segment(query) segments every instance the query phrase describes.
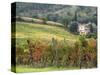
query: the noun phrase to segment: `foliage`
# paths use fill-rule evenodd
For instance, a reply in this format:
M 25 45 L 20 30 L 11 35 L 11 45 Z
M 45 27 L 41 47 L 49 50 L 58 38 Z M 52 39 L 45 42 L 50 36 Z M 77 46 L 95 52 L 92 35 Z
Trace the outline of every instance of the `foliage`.
M 42 18 L 47 18 L 47 20 L 57 22 L 63 23 L 60 21 L 63 20 L 63 19 L 68 17 L 69 19 L 76 21 L 85 23 L 90 22 L 95 23 L 97 26 L 97 9 L 96 7 L 82 6 L 76 6 L 62 5 L 48 4 L 44 4 L 32 3 L 34 4 L 30 3 L 31 4 L 25 3 L 16 3 L 17 7 L 16 8 L 16 15 L 18 16 L 22 16 L 34 18 L 39 18 L 37 19 Z M 70 20 L 68 22 L 68 18 L 67 21 L 68 23 Z
M 97 61 L 97 53 L 96 55 L 97 51 L 96 40 L 95 39 L 91 39 L 87 40 L 82 36 L 80 39 L 81 44 L 80 51 L 81 49 L 80 54 L 81 54 L 80 58 L 81 56 L 80 61 L 80 68 L 84 67 L 87 68 L 91 68 L 93 66 L 97 67 L 97 62 L 94 61 Z
M 77 34 L 78 27 L 78 23 L 75 21 L 71 22 L 71 23 L 69 28 L 70 32 Z
M 78 34 L 77 36 L 72 34 L 65 30 L 61 27 L 52 26 L 46 25 L 45 26 L 41 24 L 33 24 L 29 23 L 17 22 L 16 31 L 17 29 L 16 36 L 17 36 L 16 39 L 16 64 L 19 66 L 23 66 L 22 68 L 26 67 L 24 66 L 31 68 L 42 68 L 53 67 L 57 67 L 59 69 L 60 67 L 65 68 L 73 67 L 82 68 L 88 68 L 97 67 L 97 43 L 96 39 L 88 39 L 84 37 L 86 36 L 80 36 L 79 40 L 78 38 Z M 57 36 L 54 36 L 55 35 Z
M 81 37 L 80 40 L 81 44 L 78 42 L 76 42 L 72 45 L 71 46 L 66 43 L 69 43 L 65 40 L 60 41 L 60 42 L 58 41 L 54 38 L 52 38 L 51 43 L 47 44 L 45 43 L 47 42 L 40 41 L 36 41 L 33 43 L 29 43 L 28 46 L 29 44 L 32 46 L 29 46 L 29 49 L 27 54 L 25 56 L 25 52 L 21 52 L 23 53 L 19 55 L 21 56 L 17 55 L 17 64 L 24 65 L 24 64 L 33 66 L 34 67 L 38 67 L 36 68 L 43 67 L 48 67 L 52 66 L 59 67 L 63 66 L 61 67 L 68 66 L 74 66 L 79 67 L 81 64 L 81 67 L 85 67 L 85 68 L 89 67 L 93 67 L 97 65 L 94 65 L 97 63 L 92 60 L 95 60 L 96 62 L 96 41 L 93 39 L 92 39 L 88 41 Z M 28 60 L 32 60 L 31 61 L 32 64 L 28 64 L 30 63 Z M 92 65 L 87 64 L 87 62 L 91 63 Z M 29 56 L 27 59 L 26 56 Z M 23 50 L 18 49 L 21 51 Z M 18 50 L 17 53 L 18 55 Z M 19 53 L 21 53 L 20 51 Z M 80 54 L 81 52 L 81 56 Z M 30 56 L 31 54 L 31 58 Z M 93 44 L 90 44 L 91 43 Z

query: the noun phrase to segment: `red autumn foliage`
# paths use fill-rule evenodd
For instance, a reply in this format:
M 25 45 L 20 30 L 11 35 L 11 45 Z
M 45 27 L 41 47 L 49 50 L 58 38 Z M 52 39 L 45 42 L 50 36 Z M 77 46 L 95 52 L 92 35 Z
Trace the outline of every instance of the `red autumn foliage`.
M 34 52 L 33 53 L 33 57 L 34 61 L 39 62 L 42 56 L 43 51 L 46 47 L 45 44 L 44 44 L 41 42 L 37 42 L 35 46 Z
M 33 57 L 36 62 L 38 62 L 41 58 L 42 52 L 41 48 L 36 48 L 34 54 L 33 52 Z

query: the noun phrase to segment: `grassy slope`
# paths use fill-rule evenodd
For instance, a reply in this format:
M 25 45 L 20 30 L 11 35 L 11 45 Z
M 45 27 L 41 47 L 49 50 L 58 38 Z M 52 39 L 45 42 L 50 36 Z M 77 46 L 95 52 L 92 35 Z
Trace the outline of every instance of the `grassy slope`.
M 42 25 L 38 24 L 26 23 L 21 22 L 17 22 L 16 29 L 17 33 L 16 34 L 17 38 L 27 38 L 40 39 L 38 38 L 44 39 L 44 38 L 48 40 L 49 40 L 54 37 L 55 38 L 59 40 L 63 40 L 65 37 L 66 40 L 70 40 L 74 41 L 78 39 L 78 36 L 72 34 L 67 31 L 63 28 L 54 26 L 46 25 L 40 24 Z
M 21 22 L 17 22 L 16 29 L 16 33 L 17 41 L 16 41 L 18 46 L 24 46 L 25 49 L 25 44 L 27 44 L 26 41 L 28 38 L 32 38 L 34 40 L 43 40 L 43 39 L 51 41 L 51 40 L 53 37 L 57 39 L 58 40 L 64 40 L 64 37 L 67 41 L 68 40 L 72 42 L 78 40 L 78 36 L 72 34 L 67 31 L 63 28 L 55 26 L 46 25 L 38 24 L 27 23 Z M 17 72 L 32 72 L 45 71 L 58 70 L 73 69 L 75 68 L 70 67 L 72 68 L 55 68 L 53 67 L 41 69 L 37 68 L 39 69 L 29 68 L 27 68 L 23 67 L 25 68 L 18 66 L 16 69 Z

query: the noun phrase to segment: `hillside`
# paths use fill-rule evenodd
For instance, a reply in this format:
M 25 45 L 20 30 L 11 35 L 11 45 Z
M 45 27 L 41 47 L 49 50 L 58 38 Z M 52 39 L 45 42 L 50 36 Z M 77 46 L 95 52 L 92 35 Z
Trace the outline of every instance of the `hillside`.
M 17 52 L 16 53 L 17 53 L 17 57 L 16 57 L 16 60 L 18 60 L 18 62 L 16 61 L 17 62 L 16 72 L 38 72 L 38 71 L 52 71 L 53 70 L 79 69 L 79 67 L 68 67 L 66 68 L 66 67 L 61 67 L 61 68 L 53 67 L 52 65 L 51 67 L 47 68 L 45 67 L 45 68 L 43 68 L 42 69 L 40 68 L 40 69 L 34 67 L 34 68 L 33 67 L 31 68 L 28 64 L 27 67 L 24 64 L 23 65 L 19 65 L 18 62 L 20 61 L 20 59 L 17 59 L 17 58 L 20 58 L 20 55 L 19 54 L 22 52 L 21 56 L 24 56 L 24 58 L 22 59 L 21 60 L 24 60 L 25 57 L 25 61 L 24 62 L 26 62 L 29 58 L 28 58 L 28 54 L 25 54 L 30 51 L 28 47 L 27 40 L 31 39 L 32 41 L 30 42 L 36 43 L 35 46 L 40 47 L 42 44 L 43 48 L 45 47 L 46 48 L 46 50 L 45 49 L 41 49 L 42 51 L 47 52 L 47 54 L 44 54 L 44 55 L 48 55 L 48 52 L 47 51 L 50 51 L 49 47 L 50 48 L 50 45 L 52 45 L 52 43 L 53 42 L 52 39 L 54 39 L 57 40 L 57 44 L 56 45 L 57 45 L 57 48 L 59 48 L 59 50 L 61 50 L 62 53 L 64 48 L 65 49 L 69 45 L 70 46 L 70 43 L 72 47 L 74 44 L 78 40 L 78 35 L 75 35 L 67 31 L 67 30 L 64 29 L 63 27 L 59 27 L 55 25 L 53 27 L 52 25 L 47 25 L 46 24 L 44 25 L 44 24 L 35 24 L 35 23 L 28 23 L 28 22 L 16 22 L 16 50 Z M 45 56 L 48 57 L 52 55 L 49 55 L 49 56 Z M 67 51 L 67 49 L 65 51 Z M 38 51 L 38 50 L 35 50 Z M 28 63 L 29 63 L 29 60 Z M 41 42 L 39 43 L 39 42 Z M 33 45 L 31 44 L 31 45 Z M 69 51 L 69 49 L 68 50 Z M 65 54 L 67 54 L 65 53 Z M 44 45 L 44 46 L 43 46 Z M 53 47 L 52 48 L 53 48 Z M 35 48 L 34 48 L 35 49 Z M 70 50 L 71 51 L 71 50 Z M 39 53 L 38 53 L 39 54 Z M 60 53 L 61 54 L 61 53 Z M 26 59 L 27 59 L 27 60 Z M 38 66 L 38 65 L 37 65 Z
M 72 42 L 77 40 L 78 38 L 78 36 L 73 34 L 72 34 L 64 29 L 65 28 L 54 26 L 39 24 L 29 23 L 19 22 L 15 23 L 17 24 L 16 27 L 16 36 L 18 44 L 25 44 L 26 41 L 25 42 L 25 38 L 27 41 L 27 39 L 31 38 L 33 40 L 42 40 L 51 41 L 52 39 L 53 38 L 54 38 L 60 41 L 65 39 L 66 40 L 71 41 Z
M 77 35 L 75 35 L 69 32 L 63 28 L 61 27 L 49 25 L 39 24 L 23 22 L 17 22 L 16 25 L 16 54 L 17 52 L 16 63 L 17 63 L 16 72 L 36 72 L 41 71 L 41 72 L 45 71 L 60 70 L 78 69 L 81 67 L 79 67 L 80 64 L 77 65 L 79 66 L 72 66 L 78 62 L 78 57 L 80 56 L 76 53 L 79 47 L 79 36 Z M 96 41 L 93 39 L 91 39 L 87 42 L 89 43 L 88 46 L 92 48 L 95 49 L 96 46 Z M 30 49 L 33 50 L 32 55 L 32 57 L 34 58 L 34 62 L 32 59 L 32 62 L 29 62 L 30 58 Z M 96 51 L 94 50 L 94 52 L 92 53 L 94 56 L 95 57 L 91 57 L 96 61 Z M 52 60 L 55 61 L 59 62 L 54 64 L 53 66 L 50 65 L 53 64 Z M 31 43 L 29 44 L 28 45 L 27 40 L 31 40 Z M 73 57 L 70 59 L 68 59 L 69 56 Z M 57 50 L 57 53 L 55 53 L 55 50 Z M 73 61 L 72 60 L 76 61 L 73 63 Z M 58 65 L 61 64 L 61 67 Z M 91 47 L 91 43 L 93 44 Z M 59 60 L 55 60 L 58 59 L 59 57 Z M 39 62 L 39 63 L 36 62 L 40 61 Z M 44 64 L 45 62 L 46 64 L 46 65 Z M 56 64 L 57 66 L 54 65 Z M 87 49 L 86 51 L 88 51 Z M 49 62 L 50 64 L 48 64 Z M 65 63 L 66 65 L 65 67 Z M 45 61 L 42 61 L 43 60 Z M 35 65 L 36 64 L 38 65 Z M 46 66 L 47 65 L 49 66 Z
M 62 19 L 68 18 L 66 19 L 73 20 L 74 18 L 76 10 L 77 11 L 77 15 L 78 19 L 76 20 L 81 21 L 90 21 L 96 23 L 95 19 L 96 20 L 97 13 L 97 9 L 96 7 L 84 6 L 77 6 L 65 5 L 49 4 L 35 3 L 21 3 L 17 2 L 16 5 L 17 6 L 16 9 L 16 16 L 26 17 L 37 18 L 47 18 L 45 19 L 49 20 L 62 23 Z

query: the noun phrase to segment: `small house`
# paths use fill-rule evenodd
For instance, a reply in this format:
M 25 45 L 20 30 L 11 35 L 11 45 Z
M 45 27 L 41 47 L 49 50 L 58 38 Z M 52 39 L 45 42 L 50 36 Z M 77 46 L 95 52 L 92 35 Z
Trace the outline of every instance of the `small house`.
M 78 31 L 80 35 L 86 35 L 90 33 L 90 28 L 89 24 L 80 24 L 79 22 L 78 27 Z

